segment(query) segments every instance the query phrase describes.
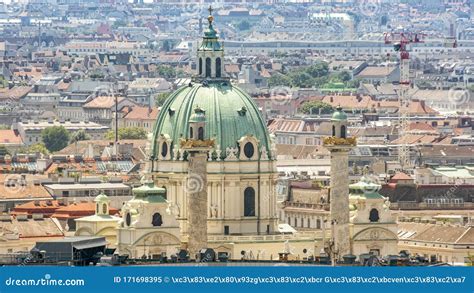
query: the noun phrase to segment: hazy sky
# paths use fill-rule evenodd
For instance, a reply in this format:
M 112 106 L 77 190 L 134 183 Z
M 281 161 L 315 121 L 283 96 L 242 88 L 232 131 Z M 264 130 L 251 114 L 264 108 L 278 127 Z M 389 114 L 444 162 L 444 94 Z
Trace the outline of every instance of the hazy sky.
M 0 3 L 6 3 L 8 4 L 12 2 L 18 2 L 18 0 L 0 0 Z M 152 0 L 144 0 L 145 3 L 151 3 L 154 1 Z M 128 0 L 129 2 L 133 2 L 133 0 Z

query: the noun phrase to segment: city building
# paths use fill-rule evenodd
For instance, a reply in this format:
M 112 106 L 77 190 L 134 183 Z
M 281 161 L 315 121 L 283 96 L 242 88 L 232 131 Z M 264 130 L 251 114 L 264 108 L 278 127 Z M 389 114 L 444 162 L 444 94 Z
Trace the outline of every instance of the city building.
M 49 127 L 62 126 L 71 134 L 76 132 L 82 130 L 92 139 L 103 139 L 106 133 L 110 128 L 107 126 L 101 125 L 93 122 L 85 121 L 75 121 L 53 120 L 51 119 L 47 121 L 41 121 L 37 120 L 31 121 L 22 121 L 17 123 L 16 128 L 21 138 L 25 145 L 30 145 L 42 142 L 41 132 L 45 129 Z

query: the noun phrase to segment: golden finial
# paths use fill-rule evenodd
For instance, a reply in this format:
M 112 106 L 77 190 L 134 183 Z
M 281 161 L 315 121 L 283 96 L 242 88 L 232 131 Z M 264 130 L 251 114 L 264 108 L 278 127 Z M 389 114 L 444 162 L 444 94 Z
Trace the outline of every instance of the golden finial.
M 209 13 L 208 20 L 210 25 L 211 23 L 212 25 L 212 23 L 214 19 L 212 15 L 213 9 L 211 5 L 210 5 L 208 9 Z

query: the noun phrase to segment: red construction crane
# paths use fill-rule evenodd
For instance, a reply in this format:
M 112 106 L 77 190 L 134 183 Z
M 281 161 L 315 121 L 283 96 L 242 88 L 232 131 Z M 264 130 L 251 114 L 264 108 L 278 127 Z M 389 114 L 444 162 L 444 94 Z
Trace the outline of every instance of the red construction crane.
M 394 50 L 400 53 L 400 79 L 399 81 L 400 87 L 398 91 L 399 103 L 399 117 L 398 121 L 399 123 L 399 137 L 403 138 L 406 133 L 408 133 L 409 123 L 409 110 L 410 98 L 408 95 L 408 91 L 410 87 L 409 64 L 410 57 L 407 46 L 414 43 L 423 43 L 424 34 L 405 33 L 401 32 L 399 33 L 385 33 L 384 38 L 385 44 L 393 44 Z M 406 170 L 411 167 L 410 152 L 410 147 L 406 142 L 400 141 L 398 148 L 398 159 L 402 170 Z
M 400 32 L 385 33 L 384 38 L 385 44 L 393 44 L 394 50 L 400 53 L 400 82 L 399 80 L 400 87 L 398 91 L 399 103 L 399 137 L 403 137 L 409 131 L 409 113 L 410 97 L 408 96 L 408 92 L 411 83 L 409 74 L 410 72 L 409 65 L 410 55 L 408 51 L 408 45 L 419 43 L 423 43 L 424 41 L 425 34 L 420 33 Z M 410 152 L 409 144 L 401 140 L 398 146 L 398 157 L 402 170 L 405 171 L 411 167 Z M 456 39 L 451 37 L 452 38 L 446 38 L 444 46 L 449 47 L 456 48 L 457 44 Z

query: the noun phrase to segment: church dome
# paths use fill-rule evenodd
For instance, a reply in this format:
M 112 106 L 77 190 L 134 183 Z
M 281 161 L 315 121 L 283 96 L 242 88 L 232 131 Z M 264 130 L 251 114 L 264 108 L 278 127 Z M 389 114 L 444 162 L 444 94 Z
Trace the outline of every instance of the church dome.
M 342 107 L 338 106 L 334 112 L 332 116 L 331 121 L 346 121 L 347 119 L 347 115 L 342 109 Z
M 212 145 L 218 154 L 218 160 L 228 157 L 235 161 L 238 152 L 241 159 L 255 160 L 273 158 L 275 154 L 271 154 L 271 143 L 266 123 L 253 99 L 242 90 L 232 84 L 228 78 L 224 76 L 224 49 L 213 26 L 212 8 L 210 6 L 208 20 L 209 24 L 204 34 L 202 42 L 197 51 L 196 73 L 191 83 L 178 89 L 168 97 L 161 109 L 154 128 L 151 155 L 152 159 L 175 159 L 174 154 L 180 146 L 182 140 L 199 140 L 201 144 Z
M 97 196 L 95 197 L 94 202 L 108 202 L 109 200 L 107 196 L 108 195 L 106 195 L 102 192 Z
M 167 99 L 160 112 L 154 129 L 153 150 L 153 156 L 157 151 L 156 137 L 163 135 L 168 135 L 172 142 L 172 148 L 179 145 L 180 138 L 189 138 L 189 131 L 190 123 L 199 121 L 205 123 L 205 130 L 204 139 L 215 139 L 215 146 L 219 146 L 221 150 L 238 147 L 238 141 L 245 136 L 251 136 L 256 138 L 260 149 L 263 145 L 268 153 L 271 149 L 269 135 L 265 122 L 252 98 L 243 91 L 228 81 L 214 81 L 207 83 L 195 83 L 179 88 Z M 196 112 L 196 108 L 202 111 Z

